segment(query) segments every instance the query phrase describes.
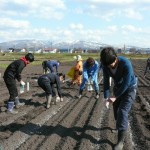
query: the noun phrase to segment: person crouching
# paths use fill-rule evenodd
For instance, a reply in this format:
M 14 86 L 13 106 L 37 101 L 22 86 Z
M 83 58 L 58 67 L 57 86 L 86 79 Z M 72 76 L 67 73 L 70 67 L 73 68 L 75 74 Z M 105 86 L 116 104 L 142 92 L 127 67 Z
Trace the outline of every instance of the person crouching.
M 47 73 L 49 74 L 45 74 L 39 77 L 38 80 L 38 85 L 45 91 L 46 95 L 47 105 L 46 103 L 46 108 L 50 108 L 51 100 L 52 102 L 52 97 L 56 96 L 56 94 L 54 86 L 56 85 L 58 96 L 60 97 L 60 101 L 63 101 L 62 95 L 61 88 L 60 84 L 65 80 L 65 75 L 61 73 L 53 74 L 55 73 Z

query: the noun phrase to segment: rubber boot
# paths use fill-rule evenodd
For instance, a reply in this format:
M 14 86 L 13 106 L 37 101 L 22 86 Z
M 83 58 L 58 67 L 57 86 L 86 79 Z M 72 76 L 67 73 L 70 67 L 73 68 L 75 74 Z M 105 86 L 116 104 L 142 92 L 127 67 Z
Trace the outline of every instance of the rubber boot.
M 46 96 L 47 102 L 46 108 L 48 108 L 46 109 L 50 108 L 50 104 L 52 99 L 52 95 L 48 95 Z
M 13 108 L 16 106 L 13 104 L 15 103 L 11 101 L 7 103 L 7 112 L 8 112 L 12 114 L 17 114 L 19 112 Z
M 118 131 L 118 143 L 115 145 L 114 150 L 122 150 L 123 149 L 123 145 L 126 134 L 126 131 Z
M 100 96 L 99 92 L 96 91 L 96 98 L 97 100 Z
M 16 97 L 15 100 L 15 107 L 18 108 L 25 105 L 25 103 L 23 101 L 22 104 L 19 100 L 19 97 Z
M 83 90 L 81 90 L 80 89 L 78 98 L 80 99 L 82 96 L 82 94 Z

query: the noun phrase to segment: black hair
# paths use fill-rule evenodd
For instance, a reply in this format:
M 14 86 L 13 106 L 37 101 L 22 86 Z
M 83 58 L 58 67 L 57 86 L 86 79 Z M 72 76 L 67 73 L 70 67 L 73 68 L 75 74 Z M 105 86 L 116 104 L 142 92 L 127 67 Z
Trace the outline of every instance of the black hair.
M 94 65 L 95 64 L 95 60 L 91 57 L 89 57 L 86 61 L 86 65 L 88 68 Z
M 61 73 L 57 73 L 57 74 L 60 78 L 61 75 L 65 81 L 65 74 Z
M 100 59 L 101 63 L 105 66 L 107 66 L 113 63 L 115 60 L 117 56 L 117 55 L 113 47 L 107 47 L 103 48 L 103 49 L 100 54 Z
M 33 62 L 34 60 L 34 55 L 31 53 L 29 53 L 25 55 L 26 60 L 30 61 L 28 62 Z

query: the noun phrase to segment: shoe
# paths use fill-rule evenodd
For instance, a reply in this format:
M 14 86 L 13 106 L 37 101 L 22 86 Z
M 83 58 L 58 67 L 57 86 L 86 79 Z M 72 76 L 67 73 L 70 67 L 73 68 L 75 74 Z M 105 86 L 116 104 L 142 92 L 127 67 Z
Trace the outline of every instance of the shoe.
M 13 108 L 15 107 L 14 102 L 10 101 L 9 103 L 8 101 L 7 108 L 7 112 L 13 114 L 17 114 L 19 112 Z
M 114 150 L 122 150 L 123 148 L 123 144 L 125 139 L 126 133 L 126 131 L 118 131 L 118 143 L 115 145 Z
M 80 99 L 82 97 L 81 93 L 78 97 Z
M 118 133 L 118 130 L 116 129 L 112 129 L 111 132 L 114 133 Z
M 8 110 L 7 109 L 7 113 L 16 114 L 18 113 L 18 111 L 14 109 L 10 110 L 12 111 Z
M 15 107 L 18 108 L 19 108 L 25 105 L 25 103 L 24 102 L 20 102 L 18 98 L 16 99 L 15 100 Z
M 96 97 L 97 100 L 99 98 L 99 94 L 97 94 Z

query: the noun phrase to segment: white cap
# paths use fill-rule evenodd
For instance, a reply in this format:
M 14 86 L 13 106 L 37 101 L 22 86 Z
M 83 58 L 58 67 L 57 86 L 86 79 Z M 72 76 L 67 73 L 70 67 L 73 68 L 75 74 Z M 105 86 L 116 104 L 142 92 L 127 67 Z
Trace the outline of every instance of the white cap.
M 82 59 L 81 55 L 77 55 L 77 61 L 83 60 Z

